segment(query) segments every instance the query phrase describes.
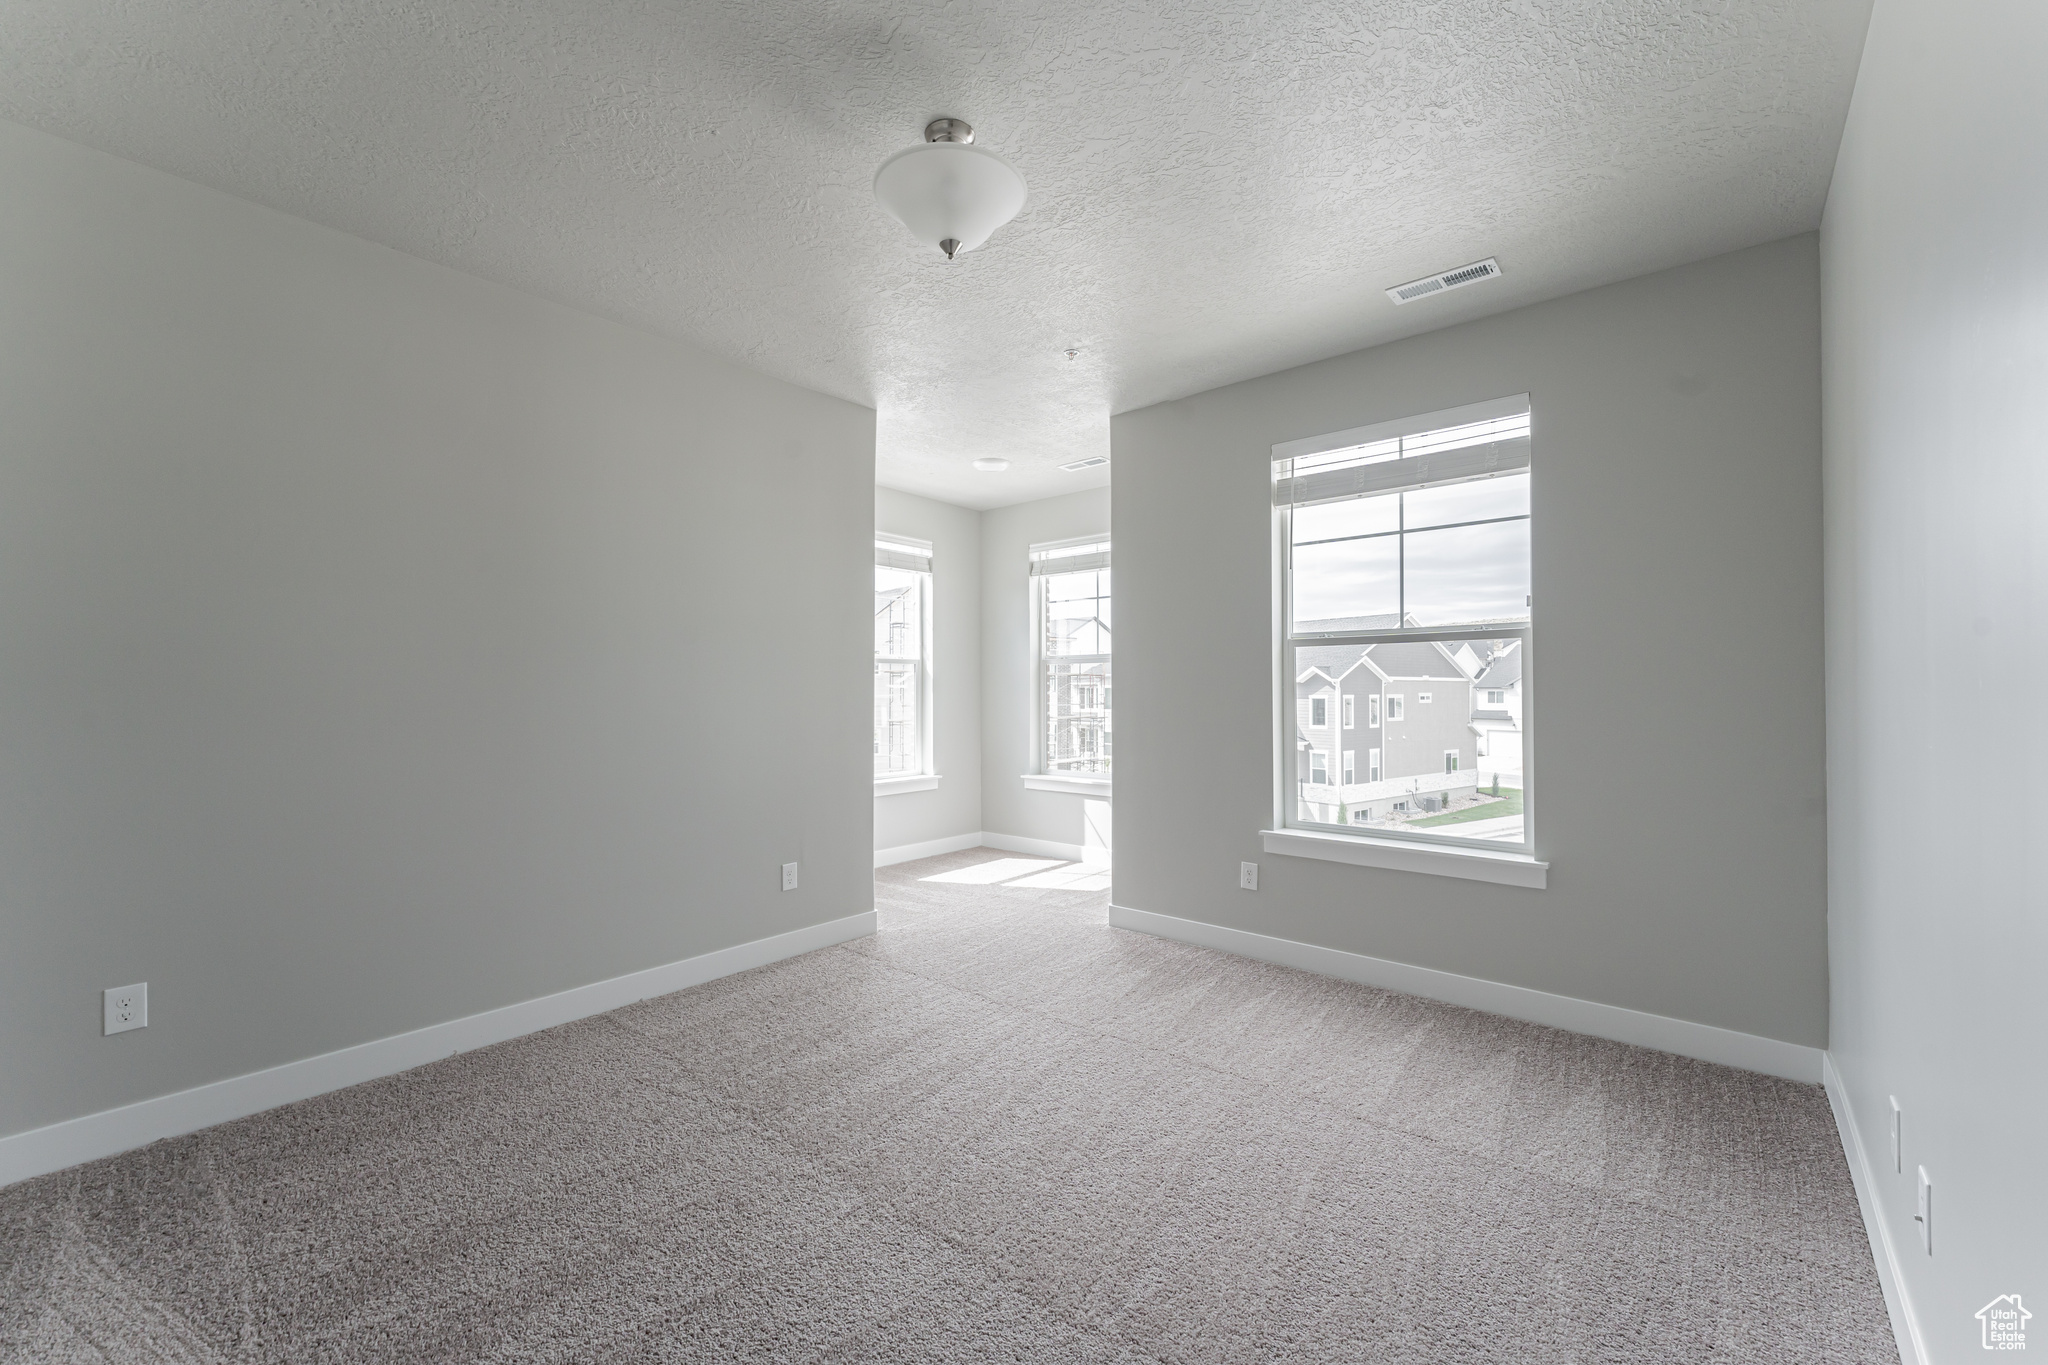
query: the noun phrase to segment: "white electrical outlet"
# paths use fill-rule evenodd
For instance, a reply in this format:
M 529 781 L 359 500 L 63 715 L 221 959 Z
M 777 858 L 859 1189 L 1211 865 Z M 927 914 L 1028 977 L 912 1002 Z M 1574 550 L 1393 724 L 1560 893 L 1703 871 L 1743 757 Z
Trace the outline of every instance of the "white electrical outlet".
M 1925 1254 L 1933 1254 L 1932 1237 L 1932 1181 L 1923 1165 L 1917 1168 L 1918 1180 L 1917 1212 L 1915 1218 L 1920 1226 L 1920 1234 Z
M 1889 1097 L 1891 1120 L 1891 1142 L 1895 1173 L 1903 1173 L 1902 1111 L 1897 1098 Z
M 796 861 L 782 864 L 781 875 L 781 889 L 786 892 L 797 889 L 799 884 L 799 865 Z
M 108 1035 L 146 1027 L 148 1022 L 147 997 L 147 982 L 103 991 L 103 1034 Z
M 1254 891 L 1258 890 L 1258 863 L 1246 861 L 1240 863 L 1240 889 Z

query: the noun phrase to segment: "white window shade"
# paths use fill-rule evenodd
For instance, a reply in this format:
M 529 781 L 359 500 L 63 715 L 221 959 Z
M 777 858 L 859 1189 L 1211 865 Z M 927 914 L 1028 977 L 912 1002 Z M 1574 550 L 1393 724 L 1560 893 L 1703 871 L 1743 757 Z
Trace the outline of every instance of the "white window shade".
M 1030 575 L 1035 576 L 1106 569 L 1111 566 L 1110 542 L 1102 539 L 1090 539 L 1076 542 L 1062 542 L 1032 546 L 1030 552 Z
M 1277 448 L 1274 463 L 1274 500 L 1277 505 L 1305 506 L 1341 500 L 1385 495 L 1520 472 L 1530 467 L 1530 418 L 1524 411 L 1422 432 L 1361 442 L 1335 449 L 1282 455 Z
M 878 567 L 892 568 L 923 573 L 932 572 L 932 547 L 929 543 L 906 540 L 877 538 L 876 543 L 875 562 Z

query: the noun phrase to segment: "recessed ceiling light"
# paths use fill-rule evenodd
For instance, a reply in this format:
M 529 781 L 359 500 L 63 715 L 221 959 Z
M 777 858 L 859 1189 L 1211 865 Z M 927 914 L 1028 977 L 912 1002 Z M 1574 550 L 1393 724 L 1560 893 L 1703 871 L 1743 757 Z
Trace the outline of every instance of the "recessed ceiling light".
M 996 457 L 984 457 L 973 460 L 973 466 L 976 470 L 984 472 L 1001 472 L 1007 470 L 1009 463 L 1007 459 Z
M 1109 461 L 1107 457 L 1096 456 L 1059 466 L 1061 470 L 1070 472 L 1083 470 L 1107 465 Z
M 1500 277 L 1503 273 L 1496 260 L 1490 258 L 1390 288 L 1385 291 L 1396 305 L 1487 279 Z

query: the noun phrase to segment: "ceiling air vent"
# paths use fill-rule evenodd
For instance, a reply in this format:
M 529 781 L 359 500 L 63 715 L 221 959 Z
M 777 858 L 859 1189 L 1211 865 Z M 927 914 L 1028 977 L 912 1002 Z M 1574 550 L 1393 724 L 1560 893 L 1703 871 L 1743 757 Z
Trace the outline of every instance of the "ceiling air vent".
M 1106 465 L 1110 462 L 1108 458 L 1099 456 L 1086 458 L 1078 461 L 1058 466 L 1061 470 L 1070 472 L 1090 469 Z
M 1385 290 L 1395 304 L 1399 305 L 1423 297 L 1501 275 L 1502 271 L 1493 258 L 1460 267 Z

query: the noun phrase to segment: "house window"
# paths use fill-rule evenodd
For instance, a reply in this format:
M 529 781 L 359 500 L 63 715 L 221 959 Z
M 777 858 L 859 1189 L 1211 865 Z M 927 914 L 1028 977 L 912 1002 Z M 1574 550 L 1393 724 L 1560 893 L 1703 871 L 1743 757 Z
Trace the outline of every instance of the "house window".
M 1327 698 L 1320 696 L 1311 699 L 1310 706 L 1311 713 L 1310 720 L 1310 725 L 1315 728 L 1324 728 L 1327 724 Z
M 1321 750 L 1313 748 L 1310 752 L 1310 782 L 1319 785 L 1327 785 L 1328 779 L 1326 754 Z
M 1104 539 L 1091 539 L 1031 546 L 1030 564 L 1035 622 L 1038 769 L 1041 773 L 1107 777 L 1112 770 L 1111 594 L 1110 544 Z
M 876 540 L 875 595 L 874 772 L 877 779 L 930 773 L 929 756 L 931 595 L 931 547 L 925 543 L 891 538 Z
M 1367 694 L 1367 724 L 1399 726 L 1383 748 L 1367 749 L 1366 782 L 1388 784 L 1383 796 L 1397 804 L 1375 831 L 1425 841 L 1528 847 L 1522 727 L 1514 744 L 1492 744 L 1470 769 L 1461 761 L 1479 699 L 1499 709 L 1506 689 L 1472 686 L 1491 669 L 1522 677 L 1531 622 L 1530 553 L 1531 415 L 1525 396 L 1275 446 L 1273 489 L 1282 568 L 1280 651 L 1284 685 L 1302 699 L 1337 678 Z M 1351 806 L 1332 800 L 1308 745 L 1280 734 L 1287 825 L 1314 828 L 1353 824 Z M 1501 817 L 1465 813 L 1497 800 Z M 1408 697 L 1427 709 L 1405 715 Z
M 1344 750 L 1342 754 L 1342 780 L 1345 785 L 1355 784 L 1355 750 Z
M 1347 693 L 1341 700 L 1342 724 L 1343 728 L 1348 729 L 1354 728 L 1355 721 L 1354 706 L 1355 697 Z

